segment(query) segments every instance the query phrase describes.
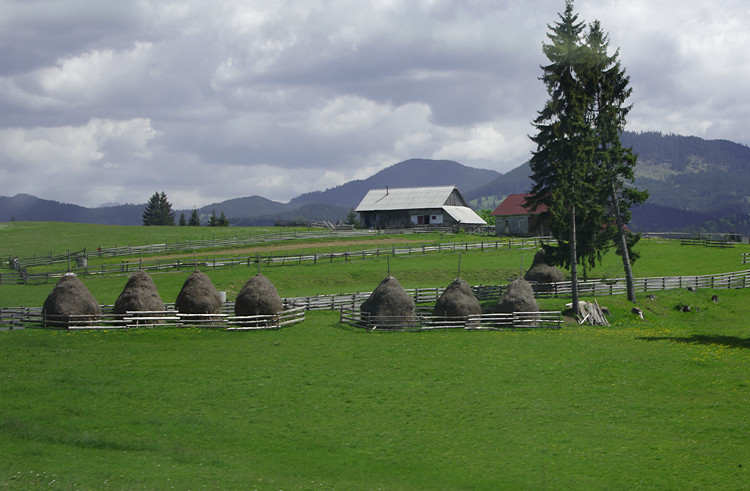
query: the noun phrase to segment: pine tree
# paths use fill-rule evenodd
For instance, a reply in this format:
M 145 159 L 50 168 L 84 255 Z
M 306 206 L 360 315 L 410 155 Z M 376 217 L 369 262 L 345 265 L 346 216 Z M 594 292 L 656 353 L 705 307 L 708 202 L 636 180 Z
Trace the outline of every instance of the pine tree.
M 359 219 L 357 213 L 354 209 L 355 208 L 350 208 L 346 216 L 345 222 L 347 225 L 351 225 L 355 226 L 359 223 Z
M 222 227 L 228 227 L 229 225 L 229 221 L 224 212 L 222 211 L 216 223 L 217 226 Z
M 548 207 L 550 229 L 561 247 L 567 251 L 570 270 L 573 309 L 578 314 L 578 247 L 577 243 L 579 222 L 595 226 L 600 220 L 600 206 L 595 199 L 595 189 L 591 182 L 593 141 L 590 127 L 586 119 L 589 102 L 588 95 L 579 80 L 579 75 L 585 56 L 582 40 L 585 24 L 578 21 L 578 15 L 574 14 L 572 0 L 567 0 L 564 14 L 560 15 L 557 23 L 549 27 L 548 40 L 543 46 L 543 52 L 551 64 L 542 67 L 543 74 L 541 78 L 547 89 L 549 99 L 533 123 L 538 132 L 532 139 L 537 146 L 530 161 L 533 184 L 529 201 L 532 207 L 543 203 Z
M 188 222 L 188 226 L 199 226 L 201 225 L 200 218 L 198 212 L 196 208 L 194 208 L 191 212 L 190 218 L 189 218 Z
M 587 51 L 587 67 L 583 81 L 592 100 L 589 119 L 591 120 L 596 133 L 597 145 L 594 157 L 595 164 L 598 168 L 600 188 L 600 199 L 608 204 L 607 214 L 610 219 L 607 227 L 621 257 L 626 278 L 628 301 L 636 302 L 634 281 L 631 264 L 632 246 L 641 237 L 627 231 L 626 226 L 630 219 L 630 207 L 644 202 L 648 196 L 647 191 L 639 191 L 632 187 L 637 156 L 633 153 L 631 148 L 624 148 L 619 137 L 624 130 L 627 115 L 633 106 L 624 104 L 632 93 L 627 76 L 618 59 L 619 51 L 610 56 L 608 52 L 609 38 L 602 30 L 599 21 L 594 21 L 591 25 L 586 39 Z
M 551 64 L 543 67 L 543 79 L 550 98 L 534 122 L 539 133 L 531 139 L 538 144 L 531 161 L 534 182 L 532 204 L 544 203 L 550 208 L 550 227 L 558 242 L 557 247 L 546 247 L 549 256 L 570 267 L 574 310 L 578 307 L 577 264 L 593 267 L 613 244 L 622 257 L 627 283 L 629 301 L 636 301 L 631 263 L 632 249 L 639 236 L 627 231 L 631 207 L 646 200 L 648 193 L 633 189 L 634 169 L 637 159 L 630 148 L 624 148 L 620 140 L 630 106 L 624 104 L 632 92 L 628 78 L 618 59 L 618 52 L 608 55 L 608 39 L 599 22 L 594 20 L 584 36 L 583 24 L 573 12 L 573 1 L 568 0 L 558 23 L 550 27 L 549 43 L 542 47 Z
M 184 212 L 181 212 L 180 217 L 178 222 L 179 226 L 185 226 L 187 225 L 187 221 Z
M 175 214 L 172 210 L 172 206 L 169 202 L 164 191 L 154 193 L 149 200 L 143 213 L 143 224 L 147 226 L 152 225 L 174 225 Z
M 210 227 L 214 227 L 218 226 L 218 219 L 216 215 L 215 210 L 212 210 L 212 213 L 210 217 L 209 216 L 208 225 Z

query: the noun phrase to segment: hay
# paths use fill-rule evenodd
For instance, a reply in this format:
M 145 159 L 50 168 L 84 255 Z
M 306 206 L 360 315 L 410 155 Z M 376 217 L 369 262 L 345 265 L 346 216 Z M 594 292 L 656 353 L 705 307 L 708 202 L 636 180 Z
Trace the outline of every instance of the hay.
M 130 277 L 121 293 L 114 304 L 113 311 L 114 314 L 124 314 L 129 311 L 133 312 L 138 311 L 165 311 L 165 306 L 154 282 L 150 275 L 144 271 L 139 270 Z
M 175 301 L 175 307 L 180 313 L 193 314 L 217 314 L 221 313 L 222 301 L 215 287 L 207 275 L 201 272 L 196 270 L 185 281 Z
M 564 276 L 561 270 L 554 266 L 548 264 L 546 256 L 543 250 L 539 250 L 535 255 L 532 265 L 523 278 L 528 281 L 532 281 L 543 284 L 550 283 L 555 283 L 564 281 Z
M 61 277 L 44 302 L 42 313 L 44 325 L 52 327 L 68 327 L 72 325 L 89 323 L 98 319 L 101 314 L 101 309 L 96 299 L 78 277 L 72 273 L 67 273 Z M 72 320 L 68 319 L 68 316 L 84 316 Z
M 534 297 L 534 293 L 530 284 L 525 280 L 521 278 L 517 278 L 510 284 L 505 292 L 500 298 L 495 308 L 495 313 L 532 312 L 539 312 L 539 307 L 537 302 Z
M 283 303 L 276 289 L 269 279 L 259 273 L 247 281 L 240 291 L 236 299 L 234 309 L 235 315 L 240 316 L 269 315 L 274 315 L 283 310 Z
M 483 312 L 481 306 L 467 281 L 460 279 L 456 279 L 445 290 L 436 303 L 433 309 L 433 314 L 437 316 L 448 317 L 465 317 L 471 315 L 479 315 Z
M 369 324 L 376 324 L 380 327 L 388 327 L 393 328 L 413 326 L 416 322 L 415 308 L 413 300 L 394 277 L 388 275 L 362 304 L 360 308 L 361 312 L 369 314 Z

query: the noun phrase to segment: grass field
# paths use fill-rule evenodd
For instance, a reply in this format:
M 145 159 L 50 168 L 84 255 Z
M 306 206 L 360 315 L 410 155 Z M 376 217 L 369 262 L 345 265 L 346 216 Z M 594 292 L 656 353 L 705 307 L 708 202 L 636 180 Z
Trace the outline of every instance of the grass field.
M 750 487 L 750 292 L 743 290 L 657 292 L 655 299 L 639 298 L 646 321 L 637 320 L 623 296 L 598 299 L 612 310 L 611 328 L 597 328 L 568 322 L 559 331 L 368 333 L 342 326 L 334 312 L 309 312 L 305 323 L 278 331 L 234 332 L 193 329 L 138 329 L 126 331 L 74 332 L 31 329 L 0 333 L 0 488 L 227 489 L 745 489 Z M 371 288 L 384 276 L 385 261 L 376 260 L 263 270 L 284 296 L 323 287 L 343 291 Z M 637 275 L 696 274 L 738 270 L 741 249 L 719 250 L 651 243 L 641 245 L 642 259 L 635 265 Z M 447 284 L 455 275 L 455 254 L 393 259 L 390 266 L 401 282 Z M 464 253 L 461 270 L 477 279 L 516 274 L 523 254 L 528 267 L 530 252 Z M 52 285 L 33 287 L 0 285 L 2 304 L 22 305 L 26 290 L 29 301 L 45 297 Z M 126 277 L 85 279 L 90 289 L 106 301 L 122 289 Z M 228 291 L 255 272 L 237 269 L 208 271 L 213 281 Z M 171 302 L 186 272 L 153 275 L 163 297 Z M 617 257 L 610 257 L 593 273 L 617 277 Z M 543 300 L 546 308 L 558 308 L 566 299 Z M 681 303 L 694 307 L 688 314 L 675 309 Z

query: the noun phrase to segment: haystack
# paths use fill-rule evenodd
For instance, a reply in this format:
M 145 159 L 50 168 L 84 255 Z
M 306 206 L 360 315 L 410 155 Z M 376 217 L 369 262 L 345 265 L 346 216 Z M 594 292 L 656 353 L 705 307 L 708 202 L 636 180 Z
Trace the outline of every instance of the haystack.
M 433 314 L 437 316 L 448 317 L 465 317 L 471 315 L 480 315 L 482 311 L 481 305 L 472 290 L 469 284 L 464 279 L 456 278 L 445 290 L 436 303 L 433 310 Z
M 283 303 L 276 289 L 270 280 L 261 274 L 258 273 L 247 281 L 240 291 L 236 299 L 234 310 L 236 316 L 274 315 L 280 312 L 283 308 Z
M 216 314 L 221 313 L 222 301 L 215 287 L 207 275 L 201 272 L 196 270 L 185 281 L 175 301 L 175 307 L 180 313 L 195 314 Z
M 539 306 L 534 296 L 534 292 L 530 284 L 525 280 L 521 278 L 517 278 L 511 282 L 507 289 L 500 298 L 495 308 L 495 312 L 500 313 L 527 312 L 539 312 Z
M 129 311 L 133 312 L 138 311 L 165 311 L 164 303 L 158 292 L 156 285 L 150 275 L 144 271 L 140 270 L 131 275 L 123 290 L 115 302 L 113 310 L 113 314 L 124 314 Z
M 44 325 L 54 327 L 68 327 L 72 325 L 89 323 L 98 319 L 101 314 L 101 309 L 95 298 L 77 276 L 72 273 L 67 273 L 61 277 L 44 302 L 42 312 Z M 84 316 L 70 319 L 69 316 Z
M 548 283 L 555 283 L 564 281 L 564 276 L 561 270 L 556 267 L 549 264 L 547 260 L 546 255 L 543 250 L 539 250 L 535 255 L 533 262 L 530 268 L 527 272 L 524 277 L 527 281 L 532 281 L 543 284 Z
M 415 308 L 413 300 L 394 277 L 388 275 L 362 304 L 360 308 L 361 312 L 369 314 L 369 324 L 375 324 L 379 327 L 388 327 L 392 328 L 413 326 L 416 322 Z

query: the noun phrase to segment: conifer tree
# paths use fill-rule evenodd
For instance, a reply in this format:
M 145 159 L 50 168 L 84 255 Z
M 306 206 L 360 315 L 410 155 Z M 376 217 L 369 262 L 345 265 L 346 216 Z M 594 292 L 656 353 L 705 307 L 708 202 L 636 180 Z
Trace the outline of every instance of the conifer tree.
M 582 45 L 584 23 L 578 21 L 578 15 L 573 13 L 573 1 L 567 0 L 564 14 L 559 14 L 558 22 L 549 27 L 548 42 L 543 45 L 543 51 L 550 63 L 542 68 L 542 80 L 546 87 L 549 99 L 533 123 L 538 132 L 531 138 L 537 146 L 530 161 L 533 184 L 529 201 L 532 207 L 543 203 L 549 208 L 549 226 L 558 243 L 568 251 L 571 276 L 572 304 L 574 312 L 578 313 L 578 274 L 577 270 L 578 254 L 576 226 L 581 219 L 599 221 L 598 212 L 600 207 L 591 198 L 594 190 L 590 177 L 592 170 L 590 165 L 593 146 L 591 131 L 586 118 L 589 103 L 587 94 L 579 79 L 579 75 L 585 55 Z
M 147 226 L 152 225 L 174 225 L 175 214 L 172 210 L 172 206 L 169 202 L 164 191 L 160 192 L 155 192 L 149 200 L 143 213 L 143 224 Z
M 184 212 L 181 212 L 180 217 L 178 222 L 179 226 L 185 226 L 187 225 L 187 221 Z
M 638 191 L 632 186 L 637 157 L 630 148 L 623 147 L 620 137 L 625 125 L 627 115 L 633 106 L 625 104 L 633 91 L 629 86 L 629 79 L 618 59 L 618 49 L 612 55 L 608 54 L 609 37 L 603 32 L 599 21 L 593 21 L 586 38 L 587 48 L 587 65 L 583 82 L 586 86 L 592 101 L 589 119 L 593 122 L 597 143 L 594 156 L 594 162 L 597 167 L 600 186 L 600 199 L 608 204 L 606 212 L 609 218 L 607 225 L 621 257 L 626 278 L 628 300 L 636 302 L 634 281 L 631 264 L 632 246 L 639 239 L 639 235 L 630 234 L 625 227 L 630 219 L 630 207 L 644 202 L 648 196 L 647 191 Z
M 201 226 L 200 217 L 196 208 L 192 209 L 190 217 L 188 221 L 188 226 Z
M 224 212 L 222 211 L 221 210 L 220 216 L 216 222 L 217 226 L 222 227 L 228 227 L 229 225 L 229 221 Z
M 574 310 L 578 312 L 577 265 L 581 263 L 592 266 L 601 261 L 602 254 L 614 244 L 622 258 L 628 285 L 628 299 L 635 301 L 631 263 L 632 247 L 639 237 L 628 232 L 625 226 L 630 218 L 630 207 L 644 202 L 648 194 L 632 188 L 636 158 L 631 149 L 622 147 L 620 139 L 630 107 L 624 104 L 630 95 L 629 79 L 619 63 L 617 50 L 613 55 L 608 55 L 608 39 L 599 22 L 595 20 L 584 35 L 584 25 L 573 12 L 573 0 L 567 0 L 564 14 L 559 15 L 559 22 L 550 27 L 549 44 L 543 44 L 543 51 L 551 63 L 541 68 L 549 99 L 533 123 L 539 132 L 531 138 L 538 146 L 531 159 L 534 184 L 530 201 L 533 205 L 543 203 L 549 207 L 550 228 L 558 243 L 557 247 L 547 248 L 548 255 L 570 267 Z

